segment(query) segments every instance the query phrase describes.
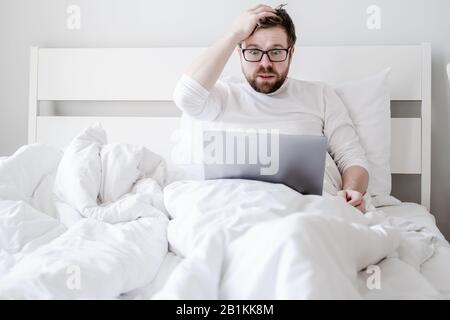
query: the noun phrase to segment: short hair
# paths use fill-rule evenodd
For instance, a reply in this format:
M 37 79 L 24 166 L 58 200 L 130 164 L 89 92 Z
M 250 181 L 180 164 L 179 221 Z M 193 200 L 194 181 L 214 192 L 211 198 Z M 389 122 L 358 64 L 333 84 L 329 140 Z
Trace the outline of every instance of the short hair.
M 287 4 L 282 4 L 275 8 L 276 16 L 266 17 L 260 20 L 258 24 L 256 29 L 259 28 L 267 28 L 279 26 L 283 28 L 286 32 L 288 37 L 288 46 L 291 47 L 295 45 L 297 37 L 296 38 L 295 26 L 290 16 L 283 7 Z

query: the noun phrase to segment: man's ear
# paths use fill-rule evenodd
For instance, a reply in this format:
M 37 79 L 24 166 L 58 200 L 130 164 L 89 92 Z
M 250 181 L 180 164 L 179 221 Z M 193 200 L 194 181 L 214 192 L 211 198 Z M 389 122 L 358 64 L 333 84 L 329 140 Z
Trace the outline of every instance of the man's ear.
M 292 60 L 293 55 L 295 51 L 295 46 L 292 46 L 291 50 L 290 48 L 289 62 L 293 61 Z
M 241 52 L 242 52 L 239 46 L 236 46 L 236 51 L 241 61 L 242 61 L 242 56 Z

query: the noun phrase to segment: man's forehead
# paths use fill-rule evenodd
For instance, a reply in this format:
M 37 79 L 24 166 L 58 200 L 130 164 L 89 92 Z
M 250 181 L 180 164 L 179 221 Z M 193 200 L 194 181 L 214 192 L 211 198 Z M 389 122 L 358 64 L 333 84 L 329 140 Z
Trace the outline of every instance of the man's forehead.
M 252 36 L 243 41 L 243 45 L 244 44 L 246 48 L 252 46 L 262 48 L 281 47 L 286 48 L 288 44 L 287 34 L 283 28 L 279 27 L 275 27 L 271 28 L 261 28 L 256 30 L 252 35 Z

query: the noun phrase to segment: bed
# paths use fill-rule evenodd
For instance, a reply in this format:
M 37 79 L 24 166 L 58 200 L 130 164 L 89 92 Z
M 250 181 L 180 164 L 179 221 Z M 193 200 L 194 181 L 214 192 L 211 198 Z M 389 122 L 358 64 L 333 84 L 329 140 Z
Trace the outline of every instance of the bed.
M 293 292 L 292 278 L 283 277 L 283 270 L 278 270 L 280 279 L 265 287 L 259 284 L 270 272 L 261 267 L 255 269 L 255 273 L 262 272 L 255 280 L 242 278 L 237 271 L 249 267 L 238 260 L 247 256 L 238 256 L 231 260 L 222 260 L 232 247 L 240 250 L 236 242 L 225 242 L 231 235 L 215 236 L 222 233 L 221 228 L 205 234 L 207 244 L 189 234 L 188 227 L 201 233 L 210 225 L 182 223 L 168 230 L 167 236 L 177 240 L 164 244 L 165 233 L 158 234 L 155 244 L 144 250 L 153 258 L 137 268 L 132 263 L 124 269 L 143 274 L 148 269 L 147 276 L 117 280 L 114 286 L 106 283 L 103 291 L 90 291 L 90 298 L 150 299 L 273 298 L 304 298 L 431 299 L 450 298 L 450 275 L 447 270 L 450 260 L 450 247 L 437 227 L 433 216 L 430 211 L 431 79 L 431 52 L 429 44 L 405 46 L 299 47 L 296 51 L 299 56 L 291 69 L 290 77 L 332 83 L 339 83 L 367 76 L 387 67 L 392 68 L 389 87 L 393 104 L 411 102 L 415 113 L 404 106 L 392 113 L 391 150 L 390 166 L 393 177 L 418 177 L 419 193 L 415 195 L 416 202 L 388 203 L 378 208 L 372 219 L 378 221 L 378 212 L 397 226 L 402 226 L 409 237 L 406 242 L 400 242 L 400 255 L 381 253 L 367 258 L 356 270 L 345 275 L 341 282 L 319 286 L 313 291 L 315 275 L 300 279 L 296 287 L 308 288 L 301 296 Z M 73 148 L 73 138 L 96 122 L 102 126 L 84 134 L 84 141 L 91 139 L 89 146 L 104 144 L 101 129 L 108 134 L 108 143 L 125 143 L 143 146 L 154 153 L 146 157 L 148 177 L 158 181 L 160 158 L 165 160 L 170 175 L 174 166 L 172 152 L 180 124 L 180 116 L 171 104 L 173 87 L 184 69 L 204 48 L 35 48 L 31 49 L 30 70 L 29 125 L 28 142 L 43 144 L 76 154 Z M 205 191 L 201 185 L 186 185 L 170 177 L 175 186 L 164 190 L 164 208 L 160 207 L 162 190 L 152 198 L 152 205 L 162 212 L 198 206 L 205 201 Z M 141 104 L 141 110 L 134 115 L 124 111 L 111 115 L 111 109 L 105 108 L 96 112 L 83 113 L 89 103 L 106 101 L 120 105 Z M 389 227 L 381 231 L 364 221 L 366 233 L 372 232 L 374 251 L 378 250 L 379 243 L 386 241 L 385 252 L 398 235 L 390 234 Z M 15 278 L 11 277 L 3 293 L 19 298 L 54 298 L 59 296 L 46 291 L 22 296 L 20 288 L 11 284 Z M 309 215 L 304 220 L 286 221 L 306 231 L 324 222 L 313 215 Z M 324 204 L 319 200 L 309 198 L 290 211 L 300 207 L 327 208 L 341 205 L 332 201 Z M 238 57 L 234 56 L 227 65 L 224 73 L 241 78 Z M 285 189 L 274 190 L 264 186 L 261 191 L 295 202 Z M 64 104 L 74 104 L 70 115 L 47 111 Z M 199 197 L 195 205 L 184 199 L 178 200 L 176 195 L 192 189 L 192 198 Z M 349 270 L 354 266 L 342 257 L 342 266 L 335 259 L 330 262 L 336 269 Z M 284 266 L 286 275 L 299 270 L 292 267 L 295 257 L 288 257 Z M 165 225 L 155 211 L 154 215 L 146 218 L 150 229 L 157 223 Z M 61 188 L 78 189 L 69 181 L 71 176 L 67 175 L 60 178 Z M 64 298 L 80 298 L 76 290 L 56 291 Z M 90 265 L 90 270 L 100 278 L 99 283 L 104 284 L 110 279 Z M 343 208 L 344 216 L 359 224 L 360 218 Z M 252 244 L 261 234 L 246 233 L 248 243 Z M 323 263 L 325 258 L 315 250 L 309 253 Z M 157 254 L 152 253 L 157 244 L 168 247 Z M 254 190 L 254 184 L 246 187 L 245 182 L 240 194 Z M 76 268 L 69 272 L 66 265 L 64 270 L 67 277 L 76 275 Z M 240 288 L 236 283 L 248 281 L 248 290 Z M 111 196 L 115 191 L 112 187 L 103 193 L 103 197 Z M 234 272 L 223 274 L 219 271 L 225 265 Z M 364 250 L 348 244 L 349 251 L 358 252 Z M 201 208 L 198 214 L 209 214 L 210 208 Z M 105 217 L 104 213 L 90 211 L 89 215 Z M 50 158 L 43 158 L 42 163 L 59 162 Z M 243 203 L 239 205 L 253 209 L 254 203 Z M 225 185 L 231 190 L 239 189 L 240 185 Z M 260 247 L 266 251 L 272 242 L 268 242 Z M 214 202 L 214 192 L 208 191 L 207 195 Z M 311 246 L 299 248 L 308 254 Z M 376 279 L 377 272 L 381 274 L 381 286 Z M 343 233 L 331 226 L 329 232 Z M 130 261 L 140 261 L 137 256 L 131 256 Z M 69 232 L 54 230 L 60 236 Z M 220 247 L 210 246 L 215 242 L 221 242 Z M 267 238 L 276 243 L 279 237 Z M 262 265 L 274 262 L 261 260 Z M 268 232 L 263 226 L 258 232 Z M 81 227 L 79 235 L 87 233 Z M 309 268 L 299 263 L 303 271 Z M 178 213 L 169 215 L 171 221 Z M 292 255 L 292 250 L 286 252 L 285 256 Z M 291 236 L 300 236 L 292 230 Z M 342 222 L 341 215 L 334 217 Z M 68 221 L 69 231 L 73 222 Z M 74 194 L 68 201 L 80 195 Z M 138 232 L 142 226 L 134 226 Z M 328 230 L 319 230 L 318 235 Z M 340 289 L 333 292 L 333 286 Z

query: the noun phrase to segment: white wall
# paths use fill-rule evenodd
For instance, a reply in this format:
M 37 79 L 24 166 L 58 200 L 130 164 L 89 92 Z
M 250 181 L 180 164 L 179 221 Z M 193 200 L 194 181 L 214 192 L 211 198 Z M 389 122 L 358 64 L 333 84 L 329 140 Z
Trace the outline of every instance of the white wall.
M 238 0 L 221 1 L 201 0 L 173 0 L 167 1 L 139 0 L 0 0 L 0 156 L 10 154 L 27 141 L 28 61 L 29 47 L 33 45 L 51 47 L 138 47 L 207 46 L 227 30 L 235 16 L 243 9 L 253 6 L 260 1 Z M 450 0 L 297 0 L 289 2 L 287 9 L 293 18 L 298 31 L 299 45 L 417 44 L 423 42 L 431 42 L 433 51 L 432 106 L 432 211 L 436 216 L 440 227 L 446 235 L 450 236 L 450 136 L 449 120 L 450 88 L 445 72 L 445 64 L 450 61 Z M 372 4 L 380 5 L 382 12 L 381 30 L 375 31 L 366 29 L 366 8 Z M 80 30 L 71 31 L 66 28 L 66 7 L 71 4 L 79 5 L 82 11 Z M 279 1 L 266 1 L 267 4 L 278 5 Z

